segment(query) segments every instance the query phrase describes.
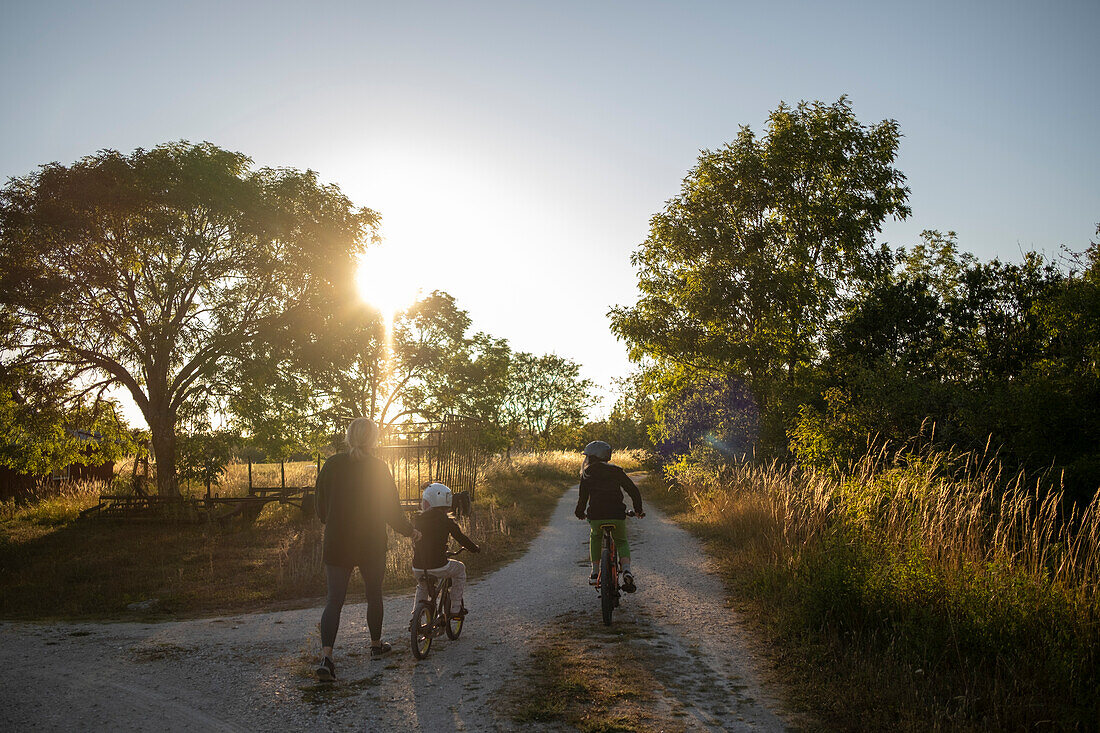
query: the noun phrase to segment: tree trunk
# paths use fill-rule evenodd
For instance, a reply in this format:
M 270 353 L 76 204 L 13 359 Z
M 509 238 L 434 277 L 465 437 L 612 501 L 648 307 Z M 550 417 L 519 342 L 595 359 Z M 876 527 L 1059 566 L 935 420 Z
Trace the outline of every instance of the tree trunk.
M 154 455 L 157 467 L 157 491 L 160 496 L 173 497 L 180 496 L 175 470 L 176 448 L 175 420 L 166 408 L 162 408 L 148 420 L 150 427 Z

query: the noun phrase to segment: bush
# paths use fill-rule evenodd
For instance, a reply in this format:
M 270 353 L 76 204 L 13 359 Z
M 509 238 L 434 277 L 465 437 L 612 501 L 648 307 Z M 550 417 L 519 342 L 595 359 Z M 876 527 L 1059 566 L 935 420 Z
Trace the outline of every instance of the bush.
M 824 398 L 827 407 L 824 412 L 810 405 L 801 405 L 798 422 L 788 432 L 789 447 L 801 464 L 816 470 L 838 469 L 852 465 L 867 448 L 867 440 L 873 423 L 853 405 L 850 395 L 836 387 L 825 391 Z

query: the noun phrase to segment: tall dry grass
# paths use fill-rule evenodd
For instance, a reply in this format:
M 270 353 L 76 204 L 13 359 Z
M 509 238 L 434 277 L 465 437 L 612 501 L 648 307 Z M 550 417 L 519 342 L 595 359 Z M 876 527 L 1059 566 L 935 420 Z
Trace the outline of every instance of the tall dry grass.
M 0 502 L 0 519 L 11 521 L 22 521 L 38 525 L 61 525 L 75 520 L 81 511 L 96 504 L 101 493 L 106 493 L 112 490 L 113 484 L 95 480 L 56 483 L 47 481 L 43 481 L 27 494 L 20 497 L 18 501 L 13 498 Z
M 1074 728 L 1100 714 L 1100 500 L 1083 507 L 1069 507 L 1052 476 L 1006 475 L 996 461 L 975 455 L 890 453 L 880 447 L 838 475 L 782 465 L 745 462 L 706 467 L 684 461 L 668 467 L 667 474 L 698 528 L 727 549 L 729 568 L 741 591 L 760 600 L 801 647 L 818 649 L 820 660 L 806 659 L 812 682 L 832 691 L 816 700 L 831 726 L 856 728 L 878 725 L 916 729 L 939 728 L 1029 727 L 1046 721 Z M 862 692 L 871 683 L 874 694 Z
M 247 462 L 234 462 L 227 465 L 218 485 L 211 490 L 226 496 L 244 496 L 248 494 L 248 476 L 249 466 Z M 289 487 L 303 487 L 316 485 L 317 465 L 312 461 L 291 461 L 285 463 L 285 485 Z M 252 482 L 254 487 L 263 487 L 272 488 L 280 486 L 282 480 L 280 463 L 252 463 Z
M 1083 507 L 1068 507 L 1062 491 L 1045 476 L 1029 477 L 1023 471 L 1006 478 L 999 463 L 939 452 L 920 458 L 903 454 L 888 455 L 883 448 L 863 457 L 848 473 L 838 476 L 774 462 L 763 465 L 744 461 L 709 469 L 685 463 L 669 466 L 666 475 L 681 487 L 701 517 L 715 524 L 736 524 L 743 534 L 757 538 L 775 557 L 797 554 L 841 525 L 898 548 L 919 548 L 938 569 L 968 574 L 976 567 L 991 565 L 1056 587 L 1091 605 L 1100 605 L 1100 500 Z

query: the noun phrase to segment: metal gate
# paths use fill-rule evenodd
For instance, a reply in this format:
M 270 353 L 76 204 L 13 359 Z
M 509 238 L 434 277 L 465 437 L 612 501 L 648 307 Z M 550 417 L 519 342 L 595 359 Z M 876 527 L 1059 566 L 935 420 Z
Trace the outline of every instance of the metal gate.
M 389 466 L 394 478 L 402 504 L 409 509 L 419 509 L 420 499 L 423 487 L 432 481 L 447 484 L 455 493 L 466 492 L 470 502 L 474 497 L 478 473 L 485 456 L 479 441 L 479 423 L 472 419 L 448 417 L 441 421 L 425 422 L 410 422 L 393 425 L 382 432 L 377 453 Z

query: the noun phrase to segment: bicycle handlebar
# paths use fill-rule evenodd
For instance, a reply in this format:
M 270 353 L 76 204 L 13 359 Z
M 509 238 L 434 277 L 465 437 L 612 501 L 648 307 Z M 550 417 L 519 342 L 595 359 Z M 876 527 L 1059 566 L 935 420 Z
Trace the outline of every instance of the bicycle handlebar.
M 644 511 L 641 515 L 635 514 L 637 513 L 633 510 L 626 511 L 626 516 L 630 517 L 634 517 L 645 516 Z M 585 517 L 581 517 L 581 519 L 589 519 L 586 514 Z

